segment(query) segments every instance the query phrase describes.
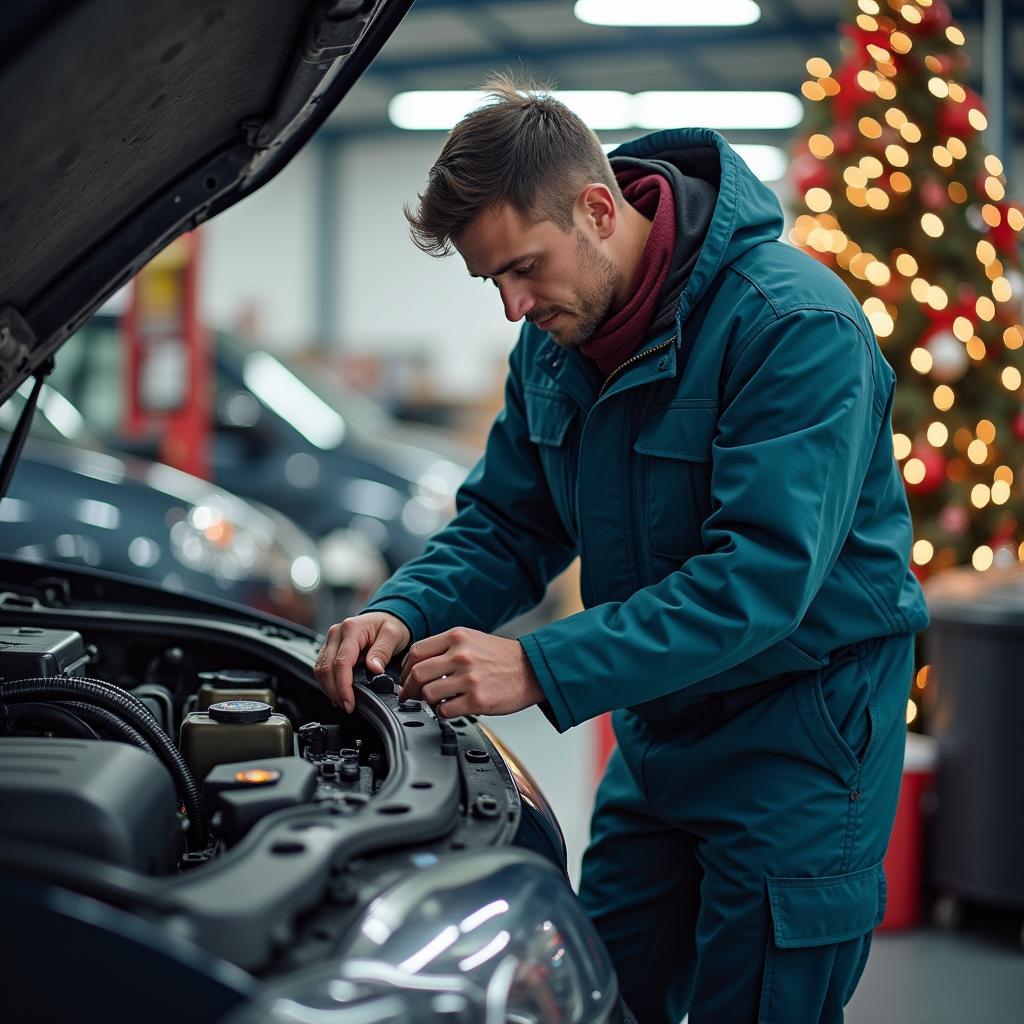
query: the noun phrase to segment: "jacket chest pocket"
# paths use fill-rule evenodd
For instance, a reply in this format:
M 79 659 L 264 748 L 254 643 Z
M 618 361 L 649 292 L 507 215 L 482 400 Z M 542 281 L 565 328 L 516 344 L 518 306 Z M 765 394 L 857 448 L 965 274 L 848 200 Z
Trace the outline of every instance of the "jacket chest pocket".
M 717 421 L 717 407 L 712 400 L 708 405 L 672 405 L 651 410 L 634 445 L 641 482 L 643 509 L 648 544 L 655 553 L 679 562 L 702 551 L 701 526 L 711 512 L 711 448 Z
M 578 410 L 574 402 L 561 394 L 527 385 L 524 396 L 524 401 L 530 441 L 536 445 L 543 470 L 553 501 L 572 537 L 576 535 L 572 502 L 574 487 L 573 463 L 575 456 L 571 449 L 575 431 L 570 430 Z

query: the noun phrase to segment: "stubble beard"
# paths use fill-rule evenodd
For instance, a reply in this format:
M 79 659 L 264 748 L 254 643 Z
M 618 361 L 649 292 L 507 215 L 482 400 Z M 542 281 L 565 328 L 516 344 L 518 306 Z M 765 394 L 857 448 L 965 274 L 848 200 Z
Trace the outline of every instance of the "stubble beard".
M 573 314 L 575 322 L 570 329 L 552 336 L 558 345 L 566 348 L 577 347 L 589 341 L 609 315 L 619 283 L 619 275 L 613 262 L 598 251 L 582 233 L 577 230 L 577 250 L 579 258 L 580 278 L 575 294 L 577 310 Z

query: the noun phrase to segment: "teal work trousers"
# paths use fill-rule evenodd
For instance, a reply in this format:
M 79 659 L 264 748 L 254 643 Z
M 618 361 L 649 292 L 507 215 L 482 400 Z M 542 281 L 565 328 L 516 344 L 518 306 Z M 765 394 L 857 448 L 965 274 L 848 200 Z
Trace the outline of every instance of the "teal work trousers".
M 844 647 L 821 669 L 706 699 L 682 720 L 669 723 L 644 720 L 641 709 L 614 713 L 618 744 L 599 789 L 592 824 L 592 840 L 584 858 L 580 896 L 615 962 L 624 998 L 641 1024 L 677 1024 L 688 1012 L 690 1024 L 837 1024 L 867 961 L 872 931 L 885 911 L 885 881 L 881 866 L 893 823 L 902 773 L 907 699 L 913 668 L 913 636 L 892 636 Z

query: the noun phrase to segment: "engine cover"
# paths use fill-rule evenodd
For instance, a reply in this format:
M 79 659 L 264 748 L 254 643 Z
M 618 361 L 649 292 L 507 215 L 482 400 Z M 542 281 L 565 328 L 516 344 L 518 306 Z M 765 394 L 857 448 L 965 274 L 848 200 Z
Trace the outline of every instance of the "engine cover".
M 124 743 L 65 739 L 12 737 L 0 739 L 0 836 L 50 844 L 137 871 L 154 874 L 173 870 L 183 842 L 174 786 L 166 768 L 152 755 Z

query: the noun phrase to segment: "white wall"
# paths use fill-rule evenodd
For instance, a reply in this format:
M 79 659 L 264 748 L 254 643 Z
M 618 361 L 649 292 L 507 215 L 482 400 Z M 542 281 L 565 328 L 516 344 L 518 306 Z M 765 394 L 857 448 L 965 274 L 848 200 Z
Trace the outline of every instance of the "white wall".
M 334 280 L 334 323 L 328 343 L 348 353 L 416 354 L 424 356 L 437 387 L 453 398 L 472 397 L 494 385 L 495 366 L 501 366 L 517 335 L 517 328 L 507 322 L 492 286 L 470 279 L 460 258 L 432 259 L 411 245 L 402 203 L 414 202 L 441 145 L 439 135 L 360 139 L 339 147 Z M 272 348 L 288 350 L 316 343 L 318 331 L 319 185 L 321 151 L 316 143 L 307 146 L 286 170 L 257 193 L 204 226 L 203 311 L 218 326 L 230 326 L 254 314 L 257 336 Z
M 230 208 L 203 227 L 201 302 L 204 318 L 218 326 L 229 327 L 254 314 L 256 335 L 272 347 L 290 349 L 310 343 L 316 336 L 316 282 L 317 152 L 307 145 L 279 176 L 235 207 Z
M 459 255 L 437 260 L 421 253 L 411 243 L 402 209 L 403 203 L 416 203 L 417 193 L 425 187 L 428 172 L 444 141 L 441 136 L 432 133 L 427 136 L 410 135 L 397 138 L 367 138 L 343 146 L 340 162 L 340 208 L 338 220 L 338 312 L 340 344 L 350 352 L 413 351 L 426 353 L 435 366 L 438 380 L 450 393 L 472 395 L 482 387 L 492 386 L 495 361 L 504 359 L 517 337 L 517 328 L 506 320 L 496 292 L 490 284 L 470 278 Z

